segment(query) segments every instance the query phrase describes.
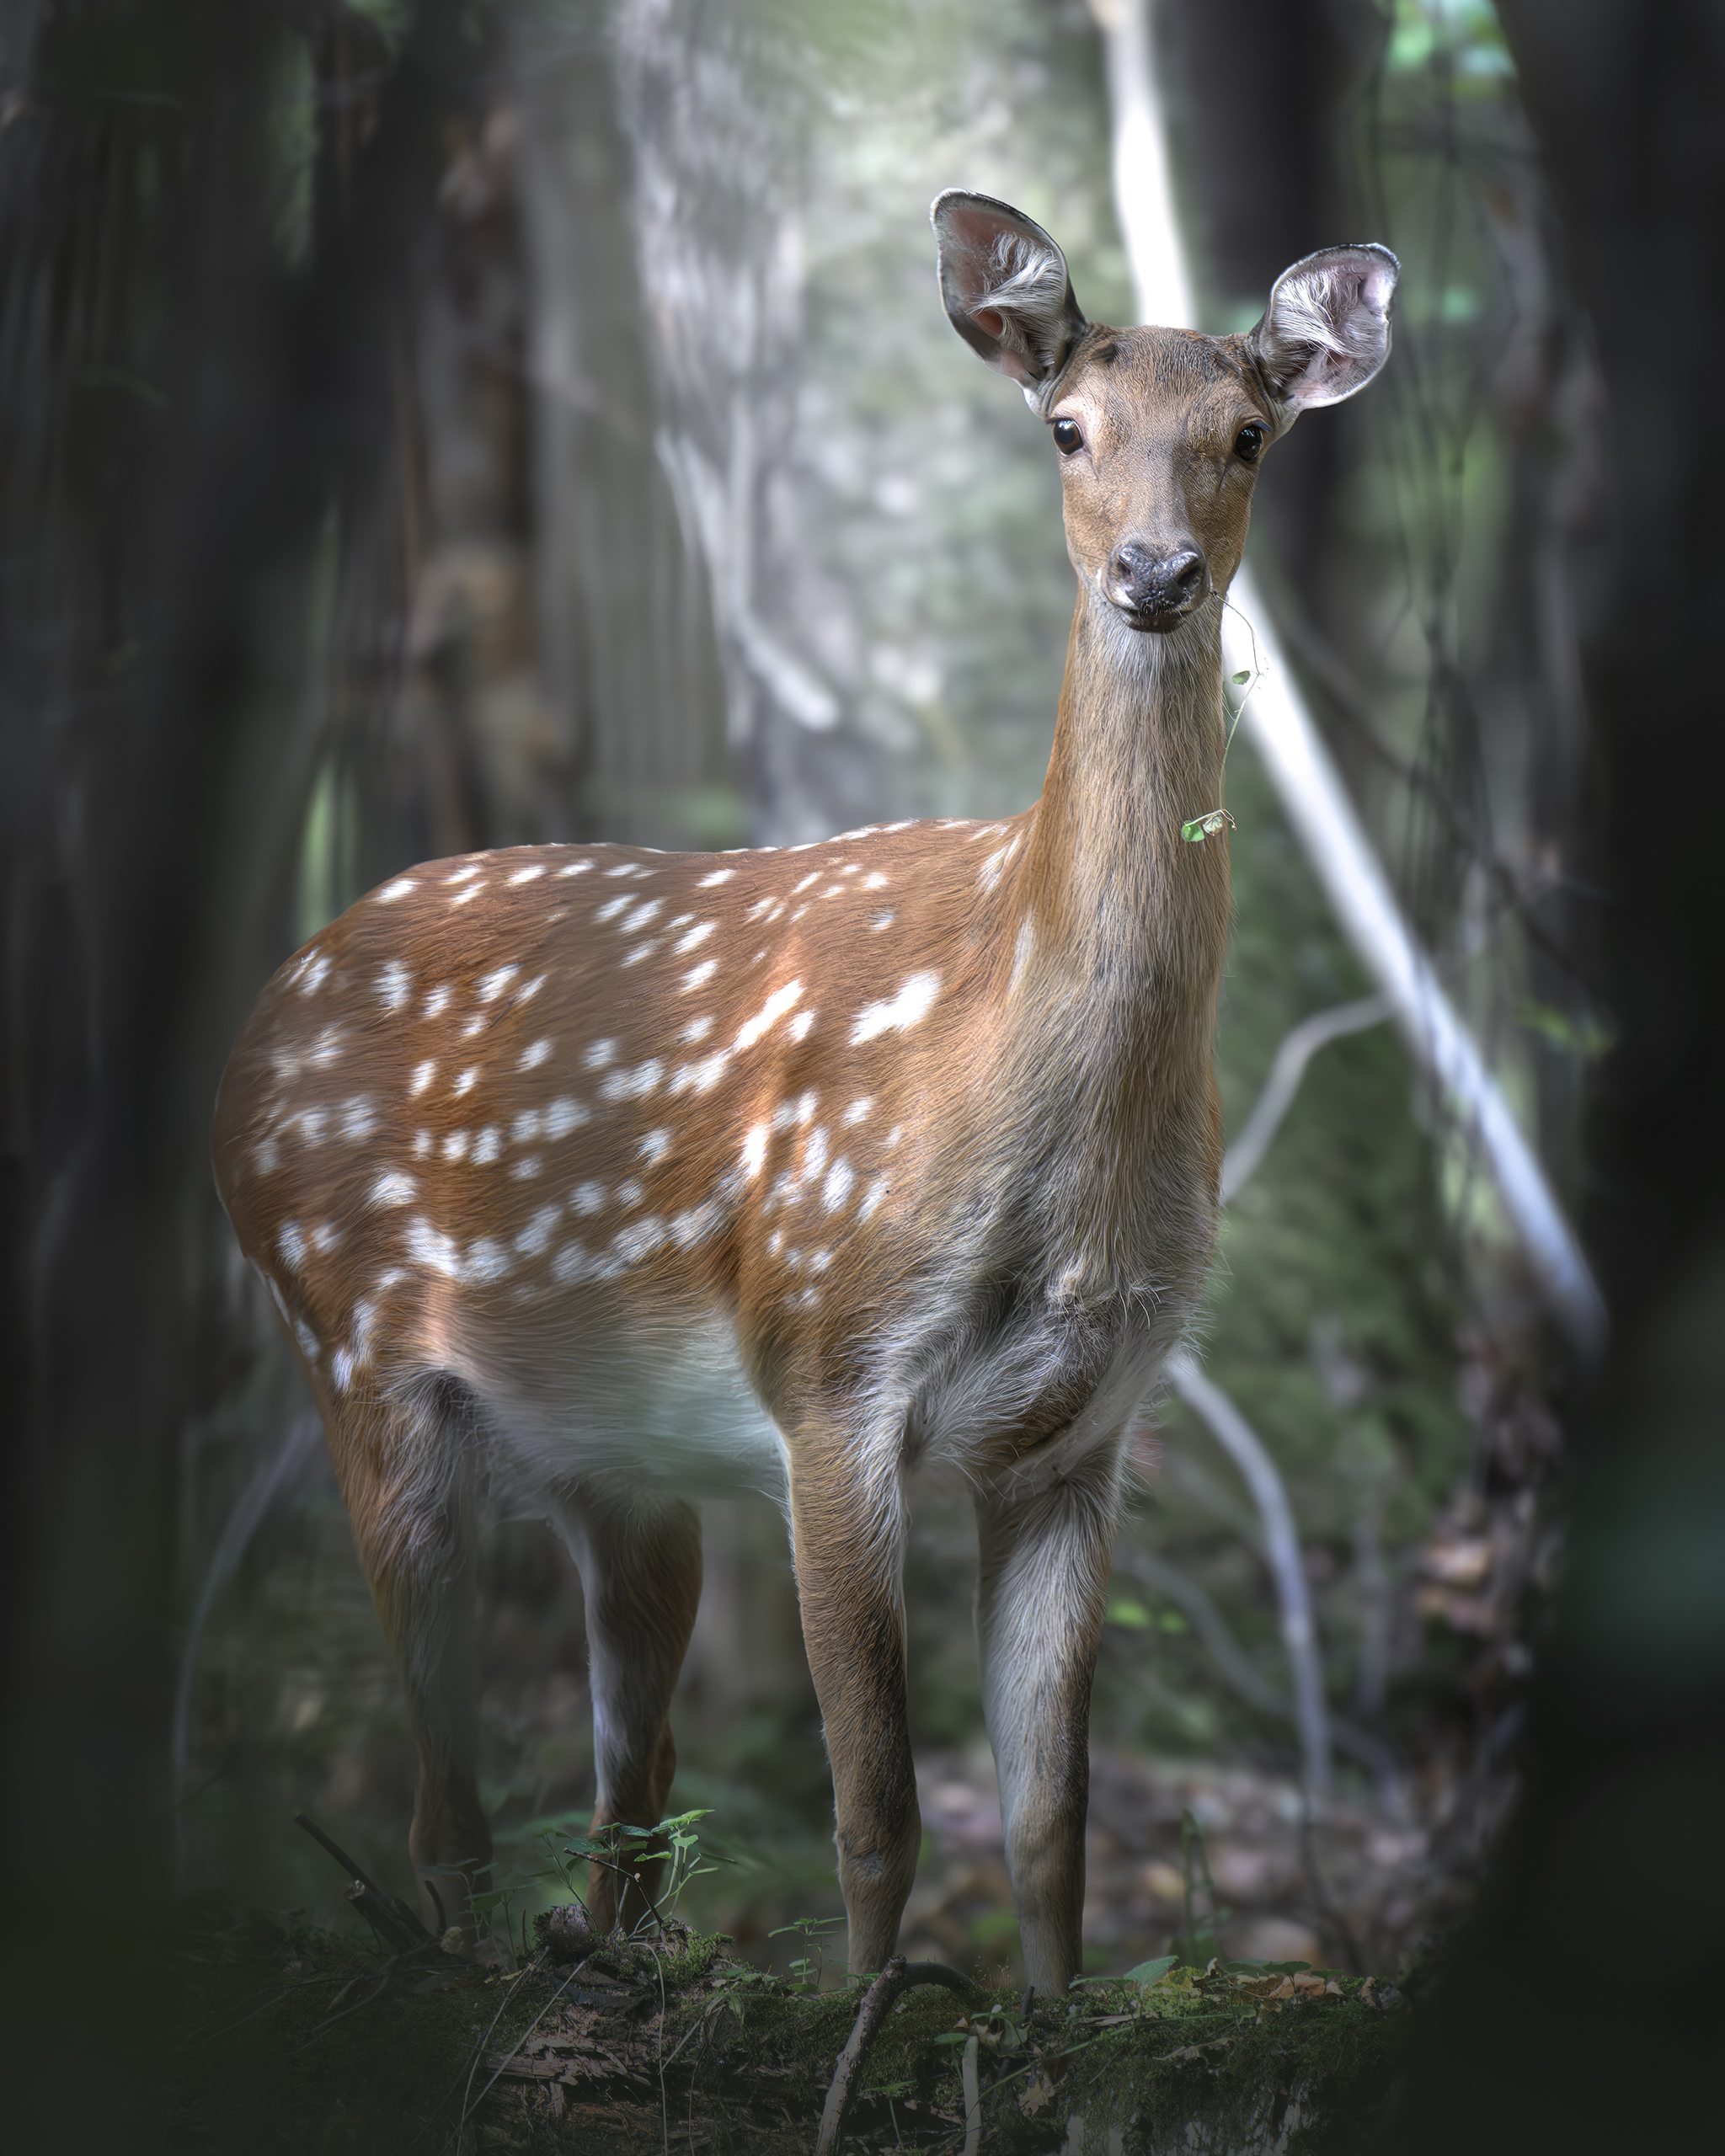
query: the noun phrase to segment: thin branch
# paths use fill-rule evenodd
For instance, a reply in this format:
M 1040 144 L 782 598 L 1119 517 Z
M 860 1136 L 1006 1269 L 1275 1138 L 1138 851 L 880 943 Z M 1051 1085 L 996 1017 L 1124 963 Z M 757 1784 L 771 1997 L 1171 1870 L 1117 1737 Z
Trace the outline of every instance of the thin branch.
M 1280 1044 L 1269 1075 L 1242 1129 L 1227 1151 L 1221 1170 L 1220 1195 L 1222 1203 L 1227 1203 L 1259 1166 L 1294 1100 L 1309 1062 L 1319 1049 L 1334 1040 L 1380 1024 L 1391 1015 L 1390 1003 L 1382 995 L 1375 995 L 1312 1015 L 1292 1028 Z
M 1300 1741 L 1304 1781 L 1311 1792 L 1326 1792 L 1331 1785 L 1331 1731 L 1314 1621 L 1291 1507 L 1274 1461 L 1231 1400 L 1205 1374 L 1188 1350 L 1182 1348 L 1169 1358 L 1166 1371 L 1176 1393 L 1199 1417 L 1232 1460 L 1249 1487 L 1263 1524 L 1267 1557 L 1277 1592 L 1281 1630 L 1290 1667 L 1294 1695 L 1294 1716 Z

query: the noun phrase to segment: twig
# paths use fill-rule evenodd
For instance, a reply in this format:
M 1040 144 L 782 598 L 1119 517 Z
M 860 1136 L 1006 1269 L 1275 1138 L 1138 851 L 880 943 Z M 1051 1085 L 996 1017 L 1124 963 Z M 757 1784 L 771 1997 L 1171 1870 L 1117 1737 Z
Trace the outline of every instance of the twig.
M 352 1882 L 345 1896 L 385 1945 L 398 1954 L 438 1944 L 419 1918 L 403 1902 L 387 1893 L 354 1860 L 302 1811 L 295 1814 L 295 1822 L 339 1864 Z
M 948 1965 L 930 1961 L 909 1964 L 901 1956 L 894 1956 L 865 1993 L 850 2037 L 837 2059 L 824 2107 L 815 2156 L 826 2156 L 836 2148 L 851 2095 L 866 2049 L 888 2011 L 905 1989 L 927 1985 L 938 1985 L 968 1997 L 979 1988 Z

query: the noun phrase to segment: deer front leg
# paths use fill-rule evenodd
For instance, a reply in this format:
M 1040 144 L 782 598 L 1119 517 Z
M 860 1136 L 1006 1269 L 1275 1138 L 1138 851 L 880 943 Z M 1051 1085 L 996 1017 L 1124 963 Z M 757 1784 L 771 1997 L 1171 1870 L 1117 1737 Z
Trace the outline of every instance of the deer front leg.
M 977 1626 L 985 1718 L 997 1768 L 1006 1850 L 1020 1926 L 1026 1978 L 1044 1996 L 1060 1998 L 1081 1967 L 1088 1777 L 1088 1716 L 1116 1514 L 1116 1470 L 1111 1459 L 1081 1465 L 1073 1475 L 1029 1497 L 985 1490 L 976 1498 L 980 1551 Z
M 902 1515 L 895 1472 L 871 1485 L 855 1461 L 834 1444 L 793 1454 L 790 1481 L 795 1564 L 804 1636 L 821 1711 L 835 1791 L 839 1876 L 849 1924 L 848 1966 L 853 1973 L 879 1972 L 895 1950 L 900 1917 L 914 1877 L 921 1830 L 907 1726 L 902 1594 Z

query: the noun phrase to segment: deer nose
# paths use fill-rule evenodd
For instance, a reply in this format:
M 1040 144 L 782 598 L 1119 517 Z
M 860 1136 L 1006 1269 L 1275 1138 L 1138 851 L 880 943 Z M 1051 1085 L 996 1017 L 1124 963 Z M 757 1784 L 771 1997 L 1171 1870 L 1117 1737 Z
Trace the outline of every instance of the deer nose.
M 1149 547 L 1137 541 L 1127 541 L 1116 548 L 1109 562 L 1111 599 L 1134 613 L 1163 618 L 1184 614 L 1202 597 L 1207 583 L 1207 565 L 1202 554 L 1190 547 L 1159 558 Z

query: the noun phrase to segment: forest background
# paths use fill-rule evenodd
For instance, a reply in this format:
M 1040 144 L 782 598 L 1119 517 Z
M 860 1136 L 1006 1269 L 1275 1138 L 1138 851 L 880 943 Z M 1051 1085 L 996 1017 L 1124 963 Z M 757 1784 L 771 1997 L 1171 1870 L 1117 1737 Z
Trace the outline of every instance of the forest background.
M 413 859 L 490 844 L 602 835 L 666 846 L 789 842 L 879 815 L 997 814 L 1033 797 L 1047 751 L 1071 590 L 1046 446 L 1010 392 L 975 367 L 935 306 L 926 202 L 952 183 L 1014 200 L 1057 234 L 1092 317 L 1130 318 L 1097 24 L 1078 6 L 585 7 L 162 9 L 84 1 L 14 15 L 6 67 L 8 1198 L 15 1397 L 29 1403 L 8 1511 L 21 1758 L 52 1762 L 19 1817 L 27 1897 L 88 1906 L 115 1867 L 147 1908 L 168 1886 L 333 1914 L 339 1888 L 288 1825 L 302 1802 L 393 1877 L 410 1771 L 394 1690 L 305 1401 L 209 1190 L 206 1109 L 225 1044 L 272 966 L 369 884 Z M 1583 628 L 1621 603 L 1608 493 L 1610 338 L 1551 197 L 1503 29 L 1481 6 L 1229 3 L 1156 14 L 1173 167 L 1205 328 L 1247 327 L 1285 263 L 1336 237 L 1381 237 L 1403 258 L 1395 360 L 1376 391 L 1280 445 L 1260 494 L 1252 558 L 1303 684 L 1424 940 L 1569 1203 L 1625 1207 L 1582 1139 L 1585 1077 L 1638 1002 L 1611 966 L 1598 755 L 1585 723 Z M 1249 1497 L 1200 1426 L 1170 1404 L 1143 1446 L 1161 1460 L 1123 1540 L 1097 1705 L 1098 1954 L 1156 1950 L 1178 1917 L 1180 1812 L 1207 1826 L 1228 1944 L 1381 1964 L 1466 1900 L 1518 1787 L 1533 1647 L 1560 1546 L 1549 1494 L 1575 1400 L 1478 1166 L 1382 1027 L 1327 1046 L 1229 1220 L 1203 1353 L 1274 1458 L 1298 1522 L 1339 1759 L 1332 1791 L 1300 1788 L 1277 1604 Z M 682 1791 L 737 1861 L 707 1912 L 764 1954 L 777 1925 L 831 1913 L 826 1787 L 777 1521 L 741 1502 L 708 1518 L 708 1590 L 677 1710 Z M 912 1919 L 945 1955 L 1012 1956 L 969 1637 L 966 1536 L 950 1492 L 918 1492 L 910 1578 L 914 1721 L 932 1837 Z M 590 1792 L 578 1593 L 540 1529 L 499 1522 L 487 1552 L 488 1791 L 506 1829 L 578 1809 Z M 1231 1131 L 1238 1131 L 1290 1027 L 1365 988 L 1263 778 L 1243 753 L 1230 766 L 1238 927 L 1218 1047 Z

